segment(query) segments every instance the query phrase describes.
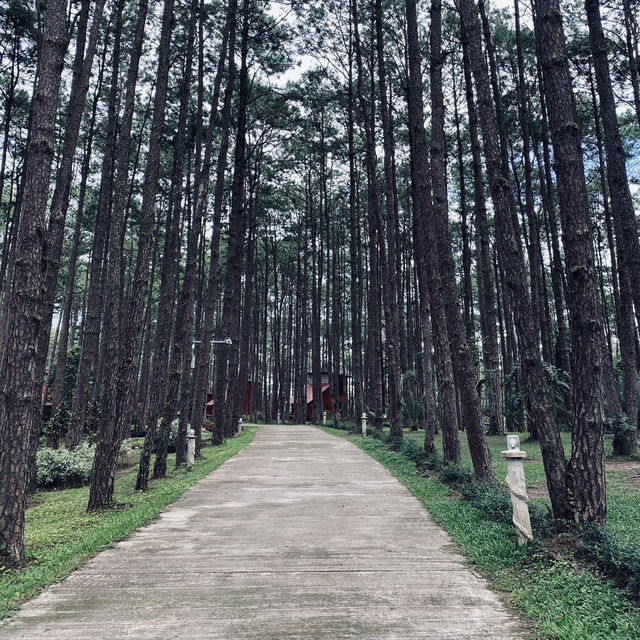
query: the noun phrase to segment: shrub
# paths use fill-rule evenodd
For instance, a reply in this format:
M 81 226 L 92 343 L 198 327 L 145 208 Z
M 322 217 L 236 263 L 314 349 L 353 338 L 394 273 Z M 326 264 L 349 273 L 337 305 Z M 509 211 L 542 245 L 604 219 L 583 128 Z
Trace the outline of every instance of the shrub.
M 404 395 L 401 401 L 402 418 L 404 422 L 410 426 L 411 430 L 418 430 L 420 424 L 424 422 L 425 413 L 426 399 L 424 395 L 420 394 L 409 393 Z
M 434 471 L 442 471 L 444 467 L 444 460 L 438 453 L 427 453 L 422 447 L 412 440 L 406 439 L 401 441 L 398 450 L 401 454 L 414 462 L 421 467 Z
M 615 582 L 617 586 L 623 589 L 630 595 L 636 598 L 640 597 L 640 551 L 623 545 L 617 540 L 612 532 L 605 528 L 601 528 L 594 524 L 584 524 L 578 536 L 581 553 L 588 558 L 597 562 L 601 569 L 609 575 Z
M 459 464 L 447 464 L 440 473 L 439 480 L 444 483 L 456 487 L 458 487 L 464 484 L 470 484 L 473 480 L 473 476 L 471 470 Z
M 94 446 L 84 443 L 74 450 L 43 448 L 37 453 L 37 486 L 44 488 L 80 486 L 88 481 L 90 477 L 95 449 Z

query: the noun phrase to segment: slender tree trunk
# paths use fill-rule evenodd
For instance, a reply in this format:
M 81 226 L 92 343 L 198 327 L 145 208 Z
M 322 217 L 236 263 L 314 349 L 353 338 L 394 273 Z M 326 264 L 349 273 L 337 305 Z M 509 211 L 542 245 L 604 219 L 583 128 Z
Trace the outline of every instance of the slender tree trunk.
M 42 328 L 39 338 L 40 342 L 39 353 L 44 355 L 49 343 L 51 325 L 57 288 L 58 275 L 63 245 L 66 218 L 69 205 L 73 172 L 73 164 L 88 92 L 91 72 L 99 35 L 100 26 L 105 0 L 99 0 L 93 3 L 84 0 L 80 12 L 73 74 L 61 160 L 58 170 L 52 200 L 47 230 L 43 245 L 43 280 L 45 289 L 41 306 Z M 89 10 L 92 3 L 94 12 L 85 52 L 85 44 Z M 46 361 L 43 355 L 36 365 L 39 370 L 40 376 L 44 374 Z M 39 417 L 34 416 L 34 427 Z
M 235 432 L 235 425 L 228 424 L 232 417 L 232 399 L 230 393 L 229 381 L 238 375 L 239 359 L 239 334 L 241 310 L 241 282 L 246 228 L 245 205 L 245 179 L 247 168 L 247 146 L 246 141 L 247 119 L 247 110 L 250 94 L 248 71 L 249 0 L 245 0 L 242 11 L 241 66 L 239 76 L 238 111 L 234 164 L 234 173 L 231 188 L 231 207 L 229 225 L 228 256 L 222 319 L 218 336 L 231 337 L 232 343 L 216 360 L 214 402 L 214 428 L 222 431 L 223 437 L 232 437 Z
M 74 232 L 71 251 L 69 258 L 69 273 L 61 310 L 62 320 L 55 379 L 52 397 L 53 412 L 55 413 L 59 405 L 63 400 L 63 395 L 69 337 L 69 330 L 74 294 L 77 264 L 87 188 L 87 183 L 90 170 L 97 109 L 103 84 L 104 62 L 107 51 L 107 44 L 105 43 L 103 58 L 99 73 L 88 130 L 82 166 Z
M 623 364 L 623 404 L 631 430 L 618 435 L 614 444 L 617 453 L 626 455 L 635 454 L 637 449 L 638 405 L 636 373 L 635 333 L 632 294 L 635 301 L 636 309 L 640 309 L 640 247 L 636 217 L 626 169 L 626 159 L 617 118 L 615 97 L 611 83 L 606 43 L 602 27 L 598 0 L 586 0 L 585 4 L 597 86 L 599 95 L 606 154 L 607 177 L 617 243 L 620 281 L 619 337 Z
M 558 431 L 548 388 L 545 380 L 542 359 L 539 352 L 535 326 L 532 317 L 523 256 L 514 224 L 514 205 L 508 174 L 504 175 L 502 157 L 491 92 L 491 83 L 481 44 L 480 27 L 476 8 L 472 0 L 461 0 L 460 5 L 464 28 L 468 37 L 470 62 L 478 98 L 478 113 L 483 135 L 484 151 L 488 180 L 496 218 L 497 245 L 504 277 L 513 300 L 515 320 L 520 349 L 522 371 L 531 409 L 531 416 L 541 440 L 544 466 L 554 515 L 558 524 L 570 515 L 566 484 L 566 466 L 562 444 Z
M 574 421 L 572 435 L 572 453 L 567 476 L 572 503 L 574 520 L 579 521 L 603 521 L 606 516 L 606 503 L 604 465 L 604 417 L 602 397 L 603 375 L 604 338 L 595 269 L 595 260 L 581 146 L 582 138 L 579 126 L 570 72 L 565 50 L 565 40 L 560 8 L 556 0 L 535 0 L 535 17 L 536 37 L 539 38 L 544 90 L 546 95 L 554 154 L 567 269 L 567 298 L 572 340 L 572 360 Z
M 502 399 L 499 363 L 498 324 L 494 277 L 491 262 L 490 232 L 487 217 L 484 181 L 482 173 L 481 147 L 478 137 L 478 124 L 474 101 L 470 66 L 467 52 L 468 46 L 466 34 L 462 33 L 463 65 L 472 157 L 473 173 L 474 215 L 476 227 L 476 242 L 479 300 L 481 307 L 481 317 L 482 349 L 488 410 L 488 435 L 500 435 L 504 433 L 502 409 Z
M 393 136 L 389 108 L 387 101 L 386 74 L 384 52 L 382 0 L 376 0 L 375 13 L 378 71 L 378 84 L 383 136 L 384 160 L 384 187 L 386 211 L 386 234 L 383 223 L 380 203 L 373 209 L 376 219 L 377 233 L 381 250 L 381 262 L 384 285 L 382 294 L 383 300 L 385 324 L 390 432 L 393 437 L 402 437 L 401 394 L 401 377 L 398 300 L 397 265 L 398 257 L 396 253 L 398 231 L 396 225 L 394 205 L 394 180 L 392 156 L 393 152 Z M 372 172 L 371 177 L 373 187 L 377 186 Z M 389 239 L 385 247 L 385 234 Z M 353 31 L 357 30 L 356 24 Z
M 429 158 L 429 154 L 423 117 L 422 79 L 420 64 L 416 8 L 415 0 L 406 0 L 405 6 L 406 10 L 408 41 L 409 81 L 408 98 L 412 185 L 414 244 L 421 295 L 420 299 L 426 324 L 426 304 L 428 308 L 432 326 L 441 422 L 443 437 L 443 451 L 445 460 L 456 463 L 460 461 L 460 452 L 455 387 L 444 304 L 442 300 L 442 288 L 437 253 L 426 234 L 433 218 Z
M 354 141 L 354 98 L 353 75 L 353 49 L 350 37 L 349 60 L 348 111 L 348 123 L 347 128 L 349 164 L 349 202 L 351 290 L 350 308 L 351 314 L 351 366 L 353 378 L 354 408 L 356 420 L 360 420 L 361 416 L 364 411 L 363 382 L 362 377 L 362 283 L 358 242 L 359 215 L 357 197 L 356 155 Z
M 544 266 L 540 241 L 539 223 L 535 209 L 533 186 L 533 175 L 531 159 L 531 141 L 529 121 L 528 98 L 526 89 L 520 27 L 519 0 L 514 0 L 515 30 L 517 55 L 518 99 L 518 109 L 522 139 L 522 155 L 524 167 L 525 205 L 526 216 L 529 227 L 529 262 L 533 310 L 540 332 L 543 359 L 548 363 L 552 363 L 552 344 L 550 322 L 545 305 Z
M 153 114 L 144 179 L 136 264 L 131 298 L 128 302 L 128 318 L 123 334 L 120 322 L 118 302 L 122 300 L 121 264 L 122 258 L 120 245 L 124 230 L 131 137 L 131 125 L 139 65 L 138 48 L 134 49 L 130 63 L 123 121 L 118 152 L 118 165 L 110 230 L 109 271 L 107 278 L 107 301 L 105 319 L 105 371 L 98 439 L 92 472 L 88 510 L 103 508 L 112 499 L 116 460 L 121 440 L 130 423 L 132 392 L 135 385 L 135 355 L 138 351 L 145 296 L 148 284 L 149 259 L 153 238 L 155 199 L 159 173 L 160 147 L 164 126 L 169 67 L 169 52 L 173 21 L 173 0 L 166 0 L 164 6 Z
M 209 269 L 205 294 L 203 320 L 199 349 L 196 354 L 196 379 L 193 406 L 192 425 L 198 441 L 201 430 L 204 413 L 198 409 L 205 405 L 209 383 L 209 368 L 219 282 L 220 232 L 228 151 L 231 120 L 231 109 L 236 75 L 234 59 L 235 51 L 237 2 L 231 0 L 227 7 L 227 14 L 223 32 L 221 49 L 214 87 L 214 95 L 206 141 L 198 206 L 204 207 L 209 184 L 209 177 L 212 163 L 213 133 L 216 129 L 213 114 L 217 112 L 220 92 L 224 73 L 225 59 L 229 61 L 227 80 L 221 115 L 221 140 L 217 159 Z M 222 431 L 216 428 L 214 423 L 213 440 L 214 444 L 222 444 Z
M 2 393 L 0 403 L 0 563 L 22 562 L 24 555 L 24 518 L 30 432 L 34 427 L 33 416 L 39 412 L 42 378 L 38 365 L 39 333 L 44 330 L 40 313 L 44 282 L 41 265 L 49 182 L 54 150 L 55 124 L 65 52 L 68 44 L 66 33 L 67 0 L 49 0 L 41 45 L 39 73 L 34 95 L 31 117 L 31 133 L 26 154 L 21 220 L 17 236 L 17 259 L 14 269 L 14 285 L 5 311 L 7 322 L 2 351 Z
M 442 76 L 443 56 L 441 48 L 442 9 L 440 0 L 431 0 L 430 61 L 432 127 L 431 142 L 431 163 L 433 186 L 433 204 L 432 221 L 441 275 L 442 297 L 445 307 L 447 326 L 457 384 L 461 399 L 461 415 L 467 434 L 475 475 L 480 481 L 495 481 L 489 450 L 485 442 L 480 401 L 476 387 L 476 371 L 466 339 L 456 292 L 455 268 L 448 226 L 447 182 L 445 152 L 444 115 L 444 100 L 442 92 Z
M 116 6 L 116 21 L 112 59 L 112 65 L 105 137 L 106 145 L 102 164 L 100 188 L 89 272 L 89 288 L 87 296 L 87 307 L 83 322 L 82 354 L 79 365 L 72 405 L 71 421 L 66 440 L 67 447 L 73 448 L 79 444 L 82 439 L 86 420 L 92 370 L 97 373 L 104 293 L 103 282 L 103 261 L 109 241 L 111 200 L 112 196 L 115 165 L 118 107 L 121 33 L 122 33 L 122 14 L 124 2 L 120 1 Z M 146 18 L 147 0 L 141 0 L 132 49 L 132 57 L 139 61 Z M 97 386 L 97 375 L 94 374 L 94 387 Z

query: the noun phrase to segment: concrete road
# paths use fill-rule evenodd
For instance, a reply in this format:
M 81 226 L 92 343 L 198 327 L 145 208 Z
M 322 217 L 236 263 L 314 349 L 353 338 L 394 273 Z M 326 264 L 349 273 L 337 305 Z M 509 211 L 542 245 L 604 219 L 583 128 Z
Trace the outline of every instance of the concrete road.
M 206 639 L 245 640 L 324 639 L 510 639 L 518 637 L 518 624 L 496 595 L 467 566 L 444 531 L 434 523 L 417 499 L 382 467 L 351 443 L 308 426 L 263 426 L 251 444 L 187 492 L 154 523 L 91 560 L 86 566 L 23 607 L 16 617 L 0 627 L 0 638 L 35 640 L 104 639 Z

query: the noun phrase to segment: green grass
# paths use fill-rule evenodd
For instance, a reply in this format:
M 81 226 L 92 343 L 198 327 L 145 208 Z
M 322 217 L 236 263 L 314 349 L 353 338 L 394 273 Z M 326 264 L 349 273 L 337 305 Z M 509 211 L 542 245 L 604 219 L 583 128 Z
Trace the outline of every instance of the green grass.
M 497 589 L 504 592 L 512 606 L 530 619 L 538 638 L 561 640 L 633 640 L 640 636 L 640 607 L 628 599 L 609 581 L 569 559 L 552 560 L 537 544 L 522 548 L 517 547 L 513 526 L 485 519 L 479 510 L 452 494 L 451 489 L 436 479 L 422 476 L 413 463 L 373 438 L 364 439 L 358 436 L 349 436 L 343 431 L 325 428 L 327 432 L 340 437 L 346 437 L 383 465 L 409 489 L 427 508 L 435 521 L 446 529 L 464 554 Z M 623 526 L 624 513 L 631 514 L 637 506 L 637 492 L 624 486 L 623 473 L 610 474 L 609 486 L 611 526 L 623 535 L 632 535 L 639 525 L 639 519 Z M 507 471 L 498 452 L 505 448 L 503 438 L 489 438 L 497 476 L 502 479 Z M 526 465 L 528 483 L 544 482 L 541 462 Z M 539 444 L 523 442 L 523 447 L 534 458 L 540 458 Z M 470 464 L 468 449 L 463 443 L 463 462 Z M 422 434 L 407 432 L 406 437 L 421 438 Z M 635 507 L 623 507 L 630 501 Z
M 640 491 L 630 487 L 626 483 L 629 473 L 622 471 L 606 471 L 608 512 L 607 517 L 607 526 L 623 544 L 640 549 Z M 539 442 L 527 442 L 525 434 L 521 435 L 521 449 L 528 453 L 528 462 L 524 464 L 527 489 L 546 489 L 546 482 Z M 500 452 L 506 448 L 505 436 L 486 437 L 492 456 L 493 467 L 499 480 L 503 482 L 506 475 L 506 463 Z M 465 466 L 472 467 L 471 459 L 465 434 L 461 432 L 461 461 Z M 571 450 L 571 433 L 561 432 L 565 455 L 569 457 Z M 406 431 L 405 438 L 411 439 L 423 445 L 424 432 Z M 610 457 L 612 449 L 612 436 L 605 436 L 605 451 Z M 532 502 L 550 505 L 550 501 L 545 498 L 532 498 Z M 442 453 L 441 435 L 436 438 L 436 448 Z M 634 473 L 639 474 L 640 470 L 635 469 Z
M 192 472 L 174 468 L 175 454 L 169 457 L 167 478 L 150 481 L 149 491 L 145 493 L 135 491 L 137 468 L 130 471 L 115 482 L 114 504 L 116 508 L 87 514 L 88 487 L 36 493 L 29 501 L 37 504 L 27 510 L 25 528 L 25 543 L 28 566 L 19 570 L 0 570 L 0 620 L 14 611 L 26 600 L 33 597 L 45 587 L 63 579 L 91 556 L 129 535 L 132 531 L 153 521 L 165 507 L 173 502 L 192 485 L 215 469 L 249 443 L 257 431 L 257 427 L 246 427 L 242 434 L 219 447 L 205 447 Z

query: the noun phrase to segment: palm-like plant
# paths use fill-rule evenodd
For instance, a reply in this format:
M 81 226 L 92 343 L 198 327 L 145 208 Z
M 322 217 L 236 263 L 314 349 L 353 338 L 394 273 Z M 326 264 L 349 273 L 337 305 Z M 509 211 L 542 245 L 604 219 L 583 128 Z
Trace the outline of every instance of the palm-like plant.
M 404 423 L 409 426 L 411 430 L 418 430 L 420 424 L 424 422 L 425 412 L 425 399 L 424 395 L 420 394 L 409 393 L 404 395 L 401 401 L 402 407 L 402 415 Z

